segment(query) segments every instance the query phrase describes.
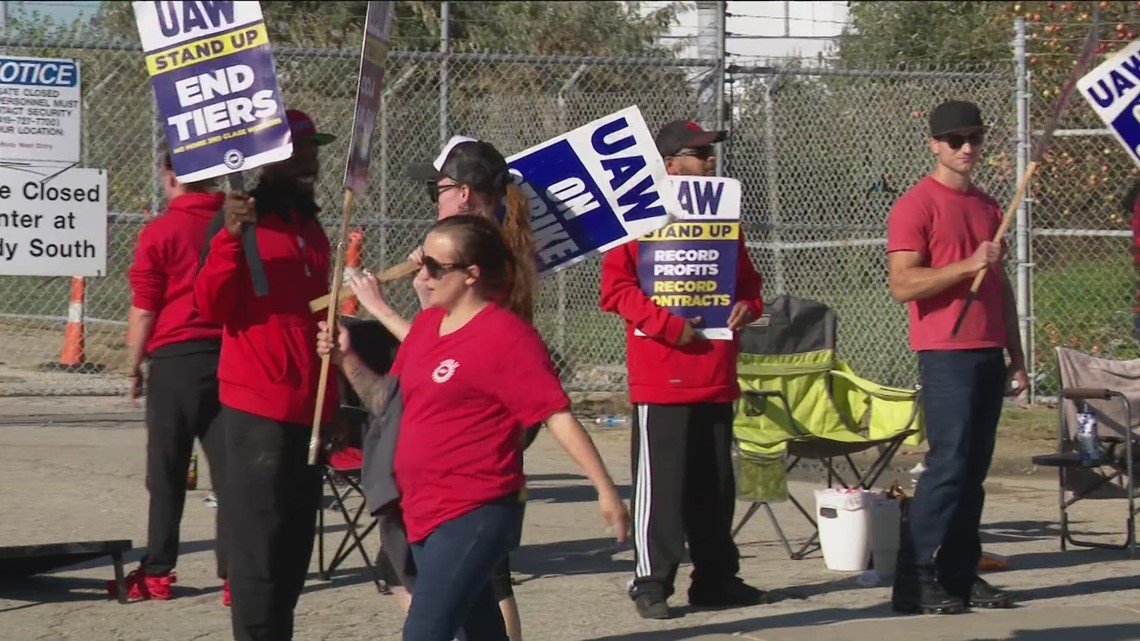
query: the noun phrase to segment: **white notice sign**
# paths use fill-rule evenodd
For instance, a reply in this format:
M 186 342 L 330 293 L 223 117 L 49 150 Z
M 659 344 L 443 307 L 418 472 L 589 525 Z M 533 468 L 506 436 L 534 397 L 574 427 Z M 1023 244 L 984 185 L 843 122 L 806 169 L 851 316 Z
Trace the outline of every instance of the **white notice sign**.
M 46 177 L 15 169 L 0 168 L 0 276 L 102 276 L 106 273 L 107 255 L 107 173 L 100 169 L 69 169 L 46 182 L 41 182 Z
M 13 57 L 0 56 L 0 165 L 7 161 L 58 162 L 72 164 L 80 162 L 80 134 L 81 126 L 80 73 L 78 64 L 72 60 L 63 59 Z

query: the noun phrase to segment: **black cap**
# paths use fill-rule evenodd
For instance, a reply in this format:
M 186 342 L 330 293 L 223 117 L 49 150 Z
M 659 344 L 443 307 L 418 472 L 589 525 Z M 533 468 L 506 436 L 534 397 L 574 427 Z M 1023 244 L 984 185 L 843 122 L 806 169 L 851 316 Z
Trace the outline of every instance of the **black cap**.
M 951 133 L 976 129 L 987 129 L 982 120 L 980 108 L 972 102 L 950 100 L 938 105 L 931 113 L 929 121 L 930 135 L 934 138 Z
M 695 122 L 687 120 L 676 120 L 664 125 L 657 135 L 656 144 L 662 157 L 674 156 L 682 149 L 708 146 L 726 139 L 727 131 L 706 131 Z
M 448 177 L 458 183 L 468 185 L 481 193 L 503 193 L 511 178 L 507 161 L 492 144 L 469 137 L 456 135 L 450 139 L 433 163 L 412 165 L 407 174 L 414 180 L 434 183 L 444 177 Z

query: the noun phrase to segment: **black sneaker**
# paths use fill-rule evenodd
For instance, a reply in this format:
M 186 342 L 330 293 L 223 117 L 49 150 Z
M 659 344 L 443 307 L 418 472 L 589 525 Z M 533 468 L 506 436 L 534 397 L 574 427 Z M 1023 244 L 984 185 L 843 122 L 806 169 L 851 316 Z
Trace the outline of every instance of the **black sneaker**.
M 688 591 L 689 604 L 696 607 L 741 607 L 771 603 L 771 598 L 769 593 L 747 584 L 741 579 L 734 577 L 727 582 L 712 584 L 705 583 L 692 585 Z
M 665 600 L 650 594 L 638 594 L 634 599 L 637 611 L 640 616 L 645 619 L 670 619 L 672 614 Z
M 892 608 L 895 612 L 914 614 L 955 614 L 963 612 L 967 609 L 965 600 L 950 593 L 938 582 L 930 577 L 918 577 L 907 581 L 896 581 L 892 596 Z
M 1012 607 L 1012 600 L 1010 594 L 991 585 L 983 579 L 976 577 L 971 586 L 968 600 L 971 607 L 987 609 L 1002 609 Z

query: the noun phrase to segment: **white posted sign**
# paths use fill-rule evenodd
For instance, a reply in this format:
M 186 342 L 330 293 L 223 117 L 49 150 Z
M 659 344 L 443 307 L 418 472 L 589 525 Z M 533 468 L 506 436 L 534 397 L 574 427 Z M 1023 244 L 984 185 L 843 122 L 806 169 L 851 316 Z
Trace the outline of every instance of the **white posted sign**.
M 11 161 L 58 162 L 71 164 L 80 163 L 81 104 L 80 99 L 80 73 L 78 64 L 74 60 L 0 56 L 0 162 Z
M 107 254 L 107 172 L 99 169 L 70 169 L 43 183 L 44 177 L 15 169 L 0 168 L 0 276 L 102 276 L 106 274 Z

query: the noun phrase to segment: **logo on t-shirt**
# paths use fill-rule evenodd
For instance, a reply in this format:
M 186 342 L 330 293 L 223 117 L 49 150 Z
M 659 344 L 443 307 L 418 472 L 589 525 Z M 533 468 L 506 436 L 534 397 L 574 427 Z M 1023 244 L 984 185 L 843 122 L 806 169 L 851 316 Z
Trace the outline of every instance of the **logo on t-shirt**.
M 454 374 L 459 365 L 457 361 L 453 359 L 444 359 L 431 374 L 432 380 L 437 383 L 443 383 L 449 380 Z

